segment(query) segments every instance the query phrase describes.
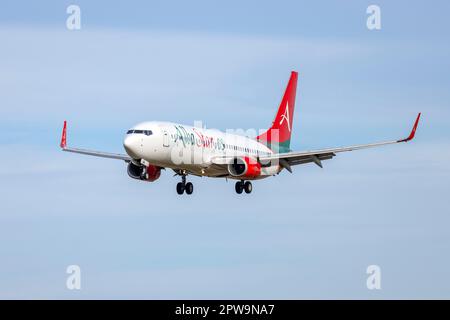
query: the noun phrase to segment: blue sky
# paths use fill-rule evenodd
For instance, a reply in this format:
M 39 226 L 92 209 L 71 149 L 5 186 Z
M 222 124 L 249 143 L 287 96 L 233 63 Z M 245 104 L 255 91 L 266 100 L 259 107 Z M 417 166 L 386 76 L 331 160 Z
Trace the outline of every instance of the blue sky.
M 0 163 L 0 298 L 288 298 L 450 298 L 449 180 L 450 176 L 450 82 L 448 2 L 404 1 L 278 1 L 228 1 L 213 5 L 210 1 L 178 2 L 131 1 L 121 4 L 99 1 L 44 1 L 37 3 L 3 0 L 0 4 Z M 58 146 L 63 119 L 69 121 L 68 141 L 71 145 L 121 153 L 124 132 L 134 124 L 143 120 L 165 120 L 191 124 L 197 119 L 214 128 L 265 128 L 271 123 L 291 70 L 299 71 L 298 95 L 291 148 L 305 149 L 362 143 L 407 136 L 418 111 L 424 113 L 414 143 L 338 155 L 321 169 L 313 165 L 295 166 L 293 175 L 286 173 L 255 183 L 252 195 L 236 196 L 232 182 L 194 177 L 195 193 L 189 197 L 175 195 L 176 178 L 167 170 L 156 183 L 143 183 L 129 179 L 123 162 L 61 153 Z M 65 26 L 67 5 L 77 3 L 82 10 L 82 30 L 69 32 Z M 366 7 L 373 2 L 381 7 L 383 29 L 370 32 L 366 27 Z M 382 267 L 382 290 L 372 292 L 366 288 L 366 267 L 374 263 Z M 70 291 L 65 288 L 67 265 L 78 264 L 82 271 L 82 291 Z

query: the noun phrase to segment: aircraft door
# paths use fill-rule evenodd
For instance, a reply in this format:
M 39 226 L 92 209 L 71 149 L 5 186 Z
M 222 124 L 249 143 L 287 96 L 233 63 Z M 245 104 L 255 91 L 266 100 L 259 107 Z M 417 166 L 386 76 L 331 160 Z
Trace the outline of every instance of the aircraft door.
M 169 136 L 167 131 L 164 131 L 163 134 L 163 147 L 169 147 Z

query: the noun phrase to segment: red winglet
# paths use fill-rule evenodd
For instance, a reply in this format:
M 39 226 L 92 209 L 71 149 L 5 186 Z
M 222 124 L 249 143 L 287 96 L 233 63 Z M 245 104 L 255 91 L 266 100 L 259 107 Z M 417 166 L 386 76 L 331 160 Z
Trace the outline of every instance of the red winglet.
M 411 132 L 409 136 L 405 139 L 400 140 L 397 142 L 406 142 L 412 140 L 414 138 L 416 130 L 418 126 L 419 121 L 421 114 L 420 112 L 417 117 Z
M 66 135 L 67 125 L 67 121 L 64 121 L 64 124 L 62 134 L 61 140 L 60 147 L 64 149 L 65 147 L 66 149 Z

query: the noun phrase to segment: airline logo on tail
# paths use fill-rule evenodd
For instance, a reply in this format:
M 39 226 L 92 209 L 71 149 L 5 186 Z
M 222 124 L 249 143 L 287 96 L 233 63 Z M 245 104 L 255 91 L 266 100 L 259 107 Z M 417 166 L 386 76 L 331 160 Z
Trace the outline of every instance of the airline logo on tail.
M 288 131 L 291 132 L 289 116 L 289 102 L 287 102 L 286 104 L 285 113 L 280 117 L 282 117 L 279 123 L 279 125 L 280 125 L 286 120 L 288 128 Z

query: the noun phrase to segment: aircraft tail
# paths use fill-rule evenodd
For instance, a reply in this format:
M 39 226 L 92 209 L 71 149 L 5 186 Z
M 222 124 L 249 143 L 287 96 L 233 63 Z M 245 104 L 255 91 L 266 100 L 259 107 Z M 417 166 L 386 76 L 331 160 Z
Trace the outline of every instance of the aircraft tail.
M 292 70 L 291 75 L 284 94 L 276 115 L 271 127 L 267 131 L 256 138 L 258 141 L 265 144 L 275 152 L 286 152 L 290 151 L 290 144 L 293 119 L 295 104 L 297 84 L 298 73 Z

